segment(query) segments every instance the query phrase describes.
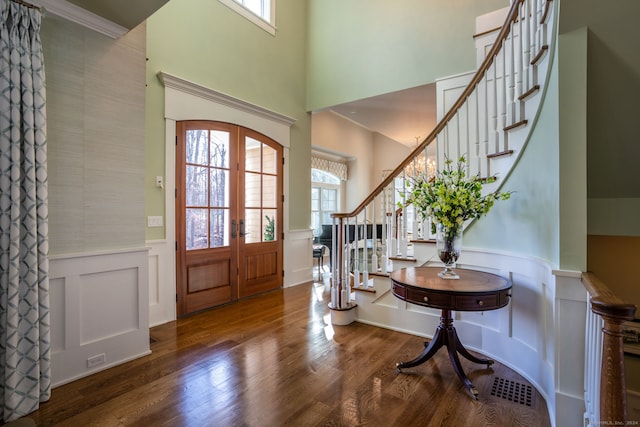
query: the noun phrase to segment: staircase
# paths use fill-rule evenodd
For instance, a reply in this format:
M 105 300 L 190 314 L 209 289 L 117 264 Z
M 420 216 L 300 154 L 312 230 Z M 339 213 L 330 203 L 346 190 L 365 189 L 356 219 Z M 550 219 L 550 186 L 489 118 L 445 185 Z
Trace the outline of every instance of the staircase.
M 429 224 L 418 220 L 411 206 L 399 211 L 397 206 L 408 176 L 444 165 L 444 160 L 466 156 L 467 176 L 497 176 L 497 180 L 484 186 L 486 193 L 499 190 L 524 152 L 540 111 L 550 73 L 556 30 L 558 0 L 514 0 L 488 52 L 473 75 L 455 77 L 437 83 L 447 86 L 448 94 L 456 93 L 449 106 L 444 100 L 435 129 L 351 212 L 333 214 L 330 320 L 335 325 L 345 325 L 355 321 L 431 338 L 440 320 L 441 311 L 400 301 L 391 293 L 389 273 L 402 267 L 429 265 L 442 265 L 437 255 Z M 584 317 L 578 314 L 563 324 L 561 333 L 555 330 L 557 300 L 556 279 L 550 267 L 534 260 L 511 255 L 476 251 L 465 246 L 457 267 L 482 270 L 510 278 L 513 282 L 512 299 L 506 308 L 485 312 L 455 312 L 458 335 L 468 348 L 482 353 L 519 372 L 544 395 L 554 425 L 573 425 L 574 420 L 581 422 L 584 409 L 584 396 L 575 396 L 573 389 L 581 387 L 581 373 L 563 369 L 571 378 L 569 397 L 564 391 L 564 380 L 555 368 L 566 361 L 556 361 L 556 348 L 563 349 L 563 336 L 574 334 L 576 324 L 584 324 Z M 573 280 L 571 285 L 585 292 L 579 281 Z M 580 301 L 569 301 L 572 311 L 574 304 L 585 310 Z
M 481 177 L 498 176 L 498 180 L 484 186 L 487 192 L 497 190 L 509 175 L 523 151 L 540 109 L 550 65 L 550 49 L 554 40 L 554 3 L 550 0 L 517 0 L 512 3 L 503 25 L 497 34 L 491 48 L 474 75 L 457 77 L 447 93 L 457 90 L 460 94 L 452 105 L 447 105 L 435 128 L 410 154 L 353 212 L 334 214 L 334 238 L 332 252 L 333 280 L 331 308 L 335 313 L 336 323 L 348 322 L 355 319 L 355 314 L 344 313 L 359 305 L 358 320 L 368 320 L 369 308 L 389 291 L 388 273 L 401 267 L 438 263 L 429 224 L 419 221 L 411 206 L 402 211 L 396 209 L 407 178 L 432 164 L 443 165 L 445 159 L 467 158 L 467 174 Z M 372 316 L 378 319 L 380 313 Z
M 439 323 L 440 311 L 399 301 L 391 294 L 389 272 L 406 267 L 427 265 L 441 266 L 428 224 L 418 220 L 410 205 L 402 210 L 396 208 L 408 177 L 444 164 L 445 159 L 467 158 L 467 175 L 483 177 L 498 176 L 497 180 L 484 186 L 486 192 L 498 191 L 517 165 L 538 119 L 551 71 L 559 0 L 513 0 L 504 23 L 475 74 L 445 79 L 437 84 L 446 85 L 448 93 L 460 93 L 449 106 L 444 99 L 435 129 L 383 181 L 353 212 L 333 214 L 331 320 L 334 325 L 345 325 L 356 321 L 429 337 Z M 635 306 L 622 303 L 592 277 L 571 271 L 554 271 L 545 261 L 515 254 L 476 250 L 464 247 L 457 266 L 491 272 L 508 278 L 514 283 L 509 305 L 501 310 L 455 314 L 457 329 L 465 345 L 509 366 L 527 378 L 545 397 L 553 426 L 583 425 L 593 426 L 605 423 L 628 423 L 622 342 L 622 322 L 633 318 Z

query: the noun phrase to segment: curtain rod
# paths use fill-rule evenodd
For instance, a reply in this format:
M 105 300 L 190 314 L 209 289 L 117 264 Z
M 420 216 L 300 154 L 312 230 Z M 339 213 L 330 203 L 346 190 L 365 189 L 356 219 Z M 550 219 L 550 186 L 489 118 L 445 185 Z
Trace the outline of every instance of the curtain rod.
M 40 11 L 41 11 L 41 9 L 40 7 L 30 3 L 20 0 L 8 0 L 10 1 L 24 6 L 30 8 L 36 9 Z

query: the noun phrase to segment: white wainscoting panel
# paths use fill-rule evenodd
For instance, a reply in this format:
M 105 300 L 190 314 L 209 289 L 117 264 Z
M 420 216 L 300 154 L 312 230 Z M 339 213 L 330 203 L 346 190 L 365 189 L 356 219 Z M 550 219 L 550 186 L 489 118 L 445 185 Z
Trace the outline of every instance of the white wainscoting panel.
M 455 325 L 462 342 L 470 349 L 486 355 L 518 372 L 537 388 L 544 397 L 548 407 L 552 425 L 563 426 L 581 425 L 584 408 L 582 356 L 584 352 L 586 295 L 578 272 L 556 272 L 543 260 L 507 253 L 496 253 L 464 248 L 458 267 L 484 271 L 512 279 L 512 297 L 508 305 L 502 309 L 485 312 L 454 312 Z M 355 292 L 357 321 L 431 338 L 439 323 L 440 311 L 422 308 L 400 301 L 391 294 L 389 278 L 376 277 L 374 281 L 376 293 Z
M 145 247 L 115 251 L 50 257 L 50 291 L 52 355 L 52 383 L 54 387 L 139 357 L 149 353 L 148 251 Z
M 175 246 L 167 240 L 154 240 L 146 242 L 149 249 L 149 323 L 151 327 L 166 323 L 176 319 L 176 299 Z
M 313 259 L 312 255 L 313 249 L 313 234 L 311 229 L 302 229 L 300 230 L 288 230 L 284 243 L 284 268 L 285 272 L 284 281 L 284 287 L 289 287 L 308 282 L 313 280 Z

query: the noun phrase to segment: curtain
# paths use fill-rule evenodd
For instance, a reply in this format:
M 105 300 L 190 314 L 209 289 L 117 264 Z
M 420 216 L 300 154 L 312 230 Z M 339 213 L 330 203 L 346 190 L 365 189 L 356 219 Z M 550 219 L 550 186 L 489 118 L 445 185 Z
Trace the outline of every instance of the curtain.
M 5 0 L 0 0 L 0 400 L 4 422 L 18 418 L 35 410 L 50 397 L 50 360 L 48 251 L 46 123 L 44 67 L 40 34 L 41 13 L 39 9 Z

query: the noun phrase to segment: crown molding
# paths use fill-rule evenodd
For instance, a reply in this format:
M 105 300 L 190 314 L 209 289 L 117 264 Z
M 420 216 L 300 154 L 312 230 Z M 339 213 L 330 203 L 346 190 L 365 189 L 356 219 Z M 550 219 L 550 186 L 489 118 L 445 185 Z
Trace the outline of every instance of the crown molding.
M 158 78 L 165 87 L 170 88 L 211 101 L 224 105 L 280 123 L 290 127 L 294 124 L 296 120 L 287 116 L 248 102 L 217 91 L 200 85 L 164 72 L 158 72 Z
M 130 30 L 126 28 L 64 0 L 28 0 L 28 2 L 36 6 L 43 8 L 45 13 L 50 13 L 90 29 L 114 39 L 116 39 L 127 33 Z

